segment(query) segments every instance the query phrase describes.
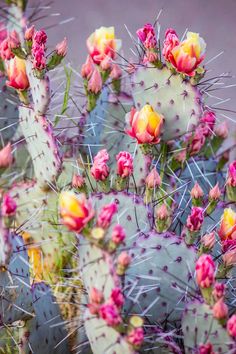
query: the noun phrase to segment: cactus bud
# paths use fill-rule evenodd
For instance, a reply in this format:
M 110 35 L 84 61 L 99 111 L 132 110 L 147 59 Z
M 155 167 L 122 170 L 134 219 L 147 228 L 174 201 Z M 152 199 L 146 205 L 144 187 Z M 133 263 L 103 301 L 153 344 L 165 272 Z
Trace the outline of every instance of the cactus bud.
M 90 91 L 92 93 L 97 94 L 102 90 L 102 86 L 103 84 L 101 75 L 98 69 L 96 68 L 94 68 L 93 72 L 89 80 L 88 85 L 88 91 Z
M 90 56 L 88 56 L 85 63 L 82 65 L 81 72 L 81 76 L 86 79 L 89 79 L 91 76 L 94 70 L 94 65 L 92 60 Z
M 219 320 L 221 320 L 225 319 L 228 315 L 228 307 L 224 302 L 223 298 L 221 298 L 214 304 L 213 309 L 213 317 Z
M 160 187 L 161 183 L 162 183 L 161 178 L 155 167 L 150 171 L 150 172 L 146 178 L 145 182 L 147 187 L 149 188 L 153 188 Z
M 231 316 L 227 322 L 227 330 L 230 336 L 235 337 L 236 337 L 236 316 L 235 314 Z
M 12 165 L 13 161 L 13 157 L 11 145 L 9 142 L 4 148 L 0 150 L 0 168 L 6 168 Z
M 195 206 L 200 206 L 202 203 L 202 198 L 204 195 L 204 193 L 202 189 L 198 183 L 196 182 L 190 193 L 190 194 L 192 198 L 192 204 Z
M 65 57 L 67 53 L 68 47 L 67 40 L 66 36 L 61 42 L 57 44 L 55 49 L 58 56 Z
M 98 216 L 97 223 L 98 226 L 105 229 L 109 227 L 113 216 L 117 211 L 117 206 L 115 203 L 111 203 L 104 206 Z
M 226 286 L 225 284 L 216 282 L 214 285 L 213 292 L 212 291 L 213 299 L 214 297 L 215 301 L 217 301 L 225 296 Z
M 202 254 L 199 258 L 196 263 L 196 268 L 195 266 L 196 272 L 196 280 L 199 287 L 203 288 L 207 288 L 211 287 L 214 283 L 215 281 L 215 265 L 211 256 L 206 254 Z

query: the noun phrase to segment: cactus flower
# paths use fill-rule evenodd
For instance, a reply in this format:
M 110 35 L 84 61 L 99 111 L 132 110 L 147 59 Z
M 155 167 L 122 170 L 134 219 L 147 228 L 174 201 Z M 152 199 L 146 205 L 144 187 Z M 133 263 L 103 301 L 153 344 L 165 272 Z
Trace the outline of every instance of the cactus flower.
M 196 353 L 201 354 L 216 354 L 213 349 L 213 347 L 211 343 L 207 343 L 205 344 L 201 344 L 198 348 L 198 352 Z
M 129 254 L 125 251 L 124 251 L 118 256 L 117 263 L 120 265 L 124 267 L 128 267 L 131 261 L 131 258 Z
M 140 328 L 133 328 L 128 334 L 127 339 L 129 343 L 135 347 L 140 347 L 142 344 L 144 340 L 144 332 L 143 328 L 139 327 Z
M 223 262 L 226 267 L 231 267 L 236 265 L 236 248 L 235 246 L 228 249 L 230 250 L 226 252 L 222 257 Z
M 101 210 L 98 216 L 97 223 L 98 226 L 105 229 L 109 227 L 113 216 L 117 211 L 117 206 L 115 203 L 112 203 L 105 205 Z
M 99 290 L 96 288 L 92 287 L 92 288 L 89 295 L 90 302 L 97 304 L 101 304 L 103 302 L 104 298 L 103 293 Z
M 107 56 L 111 58 L 112 59 L 116 58 L 115 57 L 116 52 L 120 49 L 121 45 L 121 41 L 116 39 L 115 36 L 115 32 L 114 27 L 99 27 L 101 28 L 95 30 L 90 36 L 87 40 L 87 47 L 90 55 L 93 60 L 96 64 L 100 64 L 103 59 Z
M 214 131 L 216 135 L 217 136 L 223 139 L 226 139 L 228 137 L 229 133 L 228 126 L 226 121 L 225 121 L 221 123 L 216 127 L 215 127 Z
M 94 64 L 90 56 L 87 56 L 87 58 L 85 62 L 82 66 L 81 71 L 81 76 L 86 79 L 89 79 L 91 76 L 94 70 Z
M 227 330 L 230 336 L 235 337 L 236 337 L 236 316 L 235 314 L 231 316 L 227 322 Z
M 21 59 L 17 57 L 12 58 L 14 59 L 10 59 L 7 63 L 7 69 L 8 81 L 6 82 L 7 86 L 13 87 L 14 88 L 18 90 L 25 90 L 29 88 L 29 83 L 28 78 L 26 73 L 26 69 L 25 60 Z
M 204 145 L 206 141 L 206 138 L 204 129 L 200 126 L 198 127 L 197 127 L 193 135 L 194 136 L 190 136 L 190 155 L 192 156 L 198 154 Z
M 5 38 L 0 44 L 0 56 L 2 59 L 3 60 L 9 60 L 15 57 L 15 56 L 11 50 L 11 47 L 10 49 L 8 38 Z
M 195 199 L 199 199 L 203 197 L 204 195 L 204 193 L 202 189 L 198 183 L 196 182 L 190 193 L 191 197 Z
M 109 168 L 107 164 L 108 159 L 109 161 L 109 156 L 106 149 L 102 149 L 104 150 L 99 151 L 97 155 L 95 156 L 93 164 L 91 168 L 91 174 L 97 182 L 98 181 L 103 181 L 108 177 L 109 173 Z
M 132 109 L 131 112 L 126 115 L 126 119 L 128 124 L 130 125 L 130 129 L 126 129 L 126 133 L 132 137 L 136 139 L 139 144 L 157 144 L 160 140 L 160 136 L 161 130 L 163 123 L 163 117 L 160 113 L 155 112 L 151 106 L 147 104 L 140 111 L 136 111 L 136 109 Z
M 161 178 L 155 167 L 150 171 L 150 172 L 146 178 L 145 181 L 147 187 L 149 188 L 153 188 L 160 187 L 161 183 L 162 183 Z
M 203 209 L 199 207 L 192 207 L 191 212 L 192 213 L 188 216 L 186 225 L 189 231 L 193 232 L 198 231 L 199 231 L 201 227 L 204 220 Z
M 205 111 L 203 115 L 200 120 L 201 126 L 204 131 L 204 135 L 207 137 L 210 137 L 208 136 L 212 135 L 216 119 L 215 113 L 212 111 Z
M 160 220 L 165 220 L 170 216 L 169 212 L 165 203 L 163 203 L 160 207 L 156 209 L 156 217 Z
M 209 192 L 209 199 L 212 200 L 218 200 L 220 198 L 221 194 L 220 187 L 219 189 L 219 184 L 217 183 Z
M 113 228 L 111 238 L 114 243 L 118 245 L 122 243 L 124 240 L 126 236 L 125 231 L 123 227 L 120 225 L 118 224 Z
M 9 34 L 8 39 L 8 41 L 10 49 L 15 49 L 19 47 L 20 47 L 21 43 L 20 42 L 19 34 L 14 30 Z
M 84 194 L 77 195 L 71 192 L 67 191 L 61 193 L 59 200 L 59 208 L 60 214 L 63 224 L 67 226 L 71 230 L 76 232 L 80 232 L 94 216 L 94 211 L 91 202 L 87 200 Z
M 119 325 L 122 321 L 121 317 L 118 310 L 117 306 L 111 303 L 106 303 L 100 306 L 99 313 L 100 317 L 110 326 L 115 326 Z
M 88 82 L 88 91 L 93 92 L 91 93 L 97 94 L 102 90 L 102 86 L 103 84 L 101 75 L 98 69 L 96 68 L 95 67 L 90 78 Z
M 44 46 L 40 45 L 36 43 L 37 44 L 33 45 L 32 49 L 33 63 L 33 67 L 38 70 L 43 70 L 46 66 L 46 62 L 45 51 Z
M 85 180 L 83 176 L 76 174 L 74 174 L 72 180 L 72 186 L 75 188 L 80 188 L 84 186 L 85 184 Z
M 26 41 L 32 41 L 35 33 L 35 27 L 34 25 L 30 26 L 32 27 L 26 28 L 25 32 L 24 37 Z
M 228 315 L 228 306 L 224 303 L 224 299 L 222 298 L 221 298 L 214 304 L 213 309 L 213 317 L 219 320 L 226 318 Z
M 61 42 L 57 44 L 55 49 L 57 54 L 62 57 L 65 57 L 67 53 L 68 47 L 67 40 L 66 36 Z
M 118 64 L 114 64 L 112 67 L 112 69 L 110 73 L 110 77 L 114 80 L 116 80 L 120 79 L 122 75 L 122 71 L 119 65 Z
M 178 72 L 183 73 L 189 76 L 194 76 L 195 71 L 204 58 L 204 54 L 206 46 L 205 41 L 200 37 L 198 33 L 191 32 L 187 32 L 187 37 L 184 41 L 180 42 L 174 30 L 168 29 L 165 36 L 163 51 L 163 55 L 167 61 L 171 63 L 172 65 Z
M 208 234 L 206 234 L 201 238 L 201 242 L 205 249 L 206 248 L 207 250 L 211 250 L 214 246 L 216 241 L 215 234 L 216 233 L 212 232 Z
M 17 205 L 14 199 L 7 193 L 3 196 L 3 198 L 1 206 L 1 210 L 2 216 L 6 216 L 6 217 L 15 215 L 17 209 Z
M 0 150 L 0 168 L 6 168 L 10 166 L 13 162 L 13 157 L 11 143 L 8 143 L 5 147 Z
M 229 186 L 236 187 L 236 160 L 232 162 L 229 166 L 228 172 L 227 185 Z
M 199 258 L 196 263 L 196 268 L 195 266 L 196 272 L 196 280 L 198 285 L 202 288 L 208 288 L 212 286 L 214 284 L 215 280 L 215 265 L 211 256 L 206 254 L 202 254 Z
M 117 166 L 117 173 L 121 178 L 125 178 L 130 176 L 133 172 L 133 159 L 132 155 L 128 152 L 124 151 L 120 151 L 116 156 Z
M 110 299 L 117 307 L 119 309 L 123 306 L 124 302 L 125 302 L 124 297 L 122 293 L 120 288 L 117 287 L 117 288 L 112 289 L 112 290 L 111 294 Z
M 39 30 L 34 33 L 33 40 L 34 44 L 36 44 L 36 43 L 41 46 L 45 46 L 45 45 L 47 41 L 47 35 L 45 31 L 43 30 Z
M 221 222 L 219 231 L 219 235 L 222 241 L 224 241 L 228 239 L 232 240 L 236 239 L 236 212 L 235 212 L 230 208 L 225 208 L 224 211 L 223 215 L 221 219 Z
M 226 286 L 225 284 L 216 282 L 214 285 L 213 291 L 212 294 L 214 298 L 216 301 L 224 297 L 225 296 Z
M 138 37 L 140 41 L 141 41 L 145 48 L 150 49 L 152 49 L 156 47 L 157 43 L 154 27 L 151 24 L 147 23 L 141 28 L 136 31 Z

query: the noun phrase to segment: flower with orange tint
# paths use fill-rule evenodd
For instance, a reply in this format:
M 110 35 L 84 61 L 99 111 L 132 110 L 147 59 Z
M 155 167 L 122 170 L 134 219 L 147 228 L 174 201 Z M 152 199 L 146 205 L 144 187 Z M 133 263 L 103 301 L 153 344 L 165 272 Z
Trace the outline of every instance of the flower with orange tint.
M 29 83 L 28 78 L 26 73 L 26 69 L 25 60 L 21 59 L 17 57 L 12 58 L 7 64 L 7 69 L 8 81 L 6 82 L 7 86 L 13 87 L 14 88 L 18 90 L 25 90 L 29 88 Z
M 34 282 L 38 282 L 42 281 L 43 277 L 43 257 L 42 252 L 39 248 L 35 247 L 28 249 L 29 262 L 32 266 L 32 274 L 33 280 Z
M 71 192 L 67 191 L 61 193 L 59 200 L 59 208 L 60 214 L 63 224 L 67 226 L 71 230 L 76 232 L 80 232 L 93 217 L 94 213 L 91 202 L 87 200 L 85 194 L 81 194 L 77 195 Z
M 126 129 L 126 133 L 132 137 L 136 139 L 139 144 L 157 144 L 160 140 L 160 135 L 163 123 L 164 117 L 160 114 L 153 110 L 152 106 L 147 104 L 139 111 L 133 108 L 130 113 L 126 114 L 126 119 L 130 126 L 130 128 Z
M 224 211 L 223 215 L 221 219 L 221 222 L 219 231 L 219 235 L 222 241 L 228 240 L 228 239 L 232 240 L 236 239 L 236 212 L 235 212 L 230 208 L 225 208 Z
M 100 64 L 103 59 L 107 56 L 113 59 L 115 58 L 115 53 L 120 49 L 121 45 L 121 41 L 116 39 L 115 36 L 115 32 L 114 27 L 99 27 L 101 28 L 95 30 L 90 36 L 87 40 L 87 45 L 89 52 L 89 53 L 93 60 L 96 64 Z
M 206 46 L 205 41 L 200 37 L 198 33 L 191 32 L 187 32 L 187 37 L 184 41 L 180 42 L 179 41 L 175 31 L 171 29 L 172 30 L 167 30 L 164 43 L 163 54 L 166 60 L 171 63 L 176 70 L 189 76 L 193 76 L 195 73 L 195 71 L 204 58 L 204 54 Z

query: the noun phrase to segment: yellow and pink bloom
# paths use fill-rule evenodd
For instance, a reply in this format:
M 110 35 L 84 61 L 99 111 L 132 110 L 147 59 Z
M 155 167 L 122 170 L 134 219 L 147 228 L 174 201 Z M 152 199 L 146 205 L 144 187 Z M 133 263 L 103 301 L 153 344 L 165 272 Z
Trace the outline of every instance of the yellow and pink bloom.
M 7 71 L 8 81 L 6 82 L 7 86 L 15 88 L 16 90 L 20 90 L 23 91 L 29 88 L 29 83 L 26 71 L 26 67 L 25 60 L 21 59 L 17 57 L 13 57 L 15 58 L 9 60 L 7 63 Z
M 130 127 L 125 130 L 127 134 L 136 139 L 139 144 L 155 144 L 159 143 L 162 126 L 163 126 L 164 118 L 161 114 L 155 112 L 151 106 L 147 104 L 138 112 L 134 107 L 126 116 L 126 120 Z
M 219 231 L 219 235 L 222 241 L 231 240 L 235 240 L 236 238 L 236 212 L 235 212 L 230 208 L 225 208 L 224 211 L 223 215 L 221 219 L 221 222 Z
M 136 31 L 136 33 L 139 39 L 142 43 L 146 49 L 153 49 L 156 47 L 157 43 L 157 41 L 154 28 L 151 24 L 147 23 L 141 28 Z

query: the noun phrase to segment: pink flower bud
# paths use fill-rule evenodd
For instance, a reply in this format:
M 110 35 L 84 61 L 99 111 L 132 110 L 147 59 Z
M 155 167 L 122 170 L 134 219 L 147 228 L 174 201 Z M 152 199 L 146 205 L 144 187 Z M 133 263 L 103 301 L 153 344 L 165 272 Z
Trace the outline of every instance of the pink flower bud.
M 228 126 L 225 120 L 224 122 L 223 122 L 216 127 L 214 131 L 217 136 L 223 139 L 226 139 L 227 138 L 229 133 L 228 128 Z
M 144 333 L 143 328 L 139 327 L 140 328 L 133 328 L 129 333 L 127 337 L 128 342 L 135 347 L 137 347 L 141 346 L 144 340 Z
M 117 166 L 117 173 L 120 177 L 125 178 L 130 176 L 133 172 L 133 159 L 132 155 L 128 152 L 124 151 L 120 151 L 116 156 Z
M 21 44 L 20 41 L 19 35 L 14 29 L 9 35 L 8 41 L 9 45 L 10 48 L 13 49 L 20 47 Z
M 204 192 L 203 191 L 199 184 L 196 182 L 190 193 L 191 197 L 195 199 L 198 199 L 203 197 L 204 196 Z
M 88 79 L 90 78 L 93 72 L 94 68 L 94 66 L 92 58 L 89 56 L 88 56 L 85 63 L 82 65 L 81 74 L 82 77 Z
M 123 306 L 124 302 L 124 297 L 122 293 L 120 288 L 114 288 L 111 293 L 111 294 L 110 298 L 113 304 L 117 306 L 117 308 L 121 308 Z
M 203 127 L 198 127 L 195 131 L 193 138 L 190 139 L 192 139 L 190 145 L 190 155 L 192 156 L 199 153 L 200 151 L 204 145 L 206 140 L 206 138 L 205 134 L 204 129 L 201 128 Z
M 89 297 L 91 303 L 97 304 L 101 304 L 104 300 L 104 296 L 102 292 L 94 287 L 93 287 L 90 292 Z
M 102 209 L 98 216 L 97 225 L 100 227 L 105 229 L 109 227 L 113 216 L 117 211 L 117 206 L 115 203 L 112 203 L 105 205 Z
M 112 66 L 111 59 L 109 56 L 107 56 L 101 61 L 100 66 L 102 70 L 106 71 L 110 69 L 111 69 L 111 64 Z
M 157 43 L 154 27 L 151 24 L 147 23 L 142 28 L 138 29 L 136 33 L 137 33 L 138 37 L 143 44 L 147 49 L 154 48 L 156 47 Z
M 84 178 L 80 175 L 74 174 L 72 180 L 72 186 L 75 188 L 80 188 L 84 186 L 85 182 Z
M 0 150 L 0 168 L 6 168 L 10 166 L 13 162 L 13 157 L 11 145 L 9 142 L 4 148 Z
M 234 187 L 236 187 L 236 160 L 232 162 L 229 166 L 228 172 L 227 185 Z
M 160 207 L 156 209 L 156 217 L 160 220 L 164 220 L 168 218 L 169 217 L 169 213 L 167 207 L 165 203 L 163 203 Z
M 93 93 L 97 94 L 101 91 L 102 87 L 103 84 L 101 75 L 98 69 L 96 68 L 94 68 L 93 72 L 89 80 L 88 85 L 88 90 Z
M 173 58 L 172 50 L 177 46 L 178 46 L 180 42 L 176 33 L 176 31 L 171 28 L 168 28 L 165 34 L 165 39 L 163 45 L 163 49 L 162 53 L 164 57 L 167 61 L 171 62 Z
M 161 183 L 162 183 L 161 178 L 155 167 L 150 171 L 150 172 L 146 178 L 145 182 L 147 187 L 149 188 L 153 188 L 160 187 Z
M 33 24 L 32 26 L 26 29 L 25 34 L 25 40 L 30 41 L 32 41 L 33 38 L 35 33 L 35 27 Z
M 126 236 L 124 229 L 121 225 L 117 224 L 113 229 L 112 233 L 111 238 L 114 243 L 118 245 L 122 243 L 124 240 Z
M 13 58 L 14 58 L 15 55 L 12 52 L 10 48 L 8 38 L 7 38 L 3 40 L 0 45 L 0 55 L 3 60 L 9 60 Z
M 236 316 L 235 314 L 231 316 L 227 322 L 227 330 L 230 336 L 235 337 L 236 337 Z
M 213 349 L 213 347 L 211 343 L 206 343 L 208 344 L 203 344 L 198 347 L 198 352 L 196 353 L 201 354 L 216 354 Z
M 93 165 L 91 168 L 91 174 L 97 182 L 98 181 L 103 181 L 108 177 L 109 173 L 109 168 L 106 163 L 109 159 L 109 156 L 106 149 L 102 149 L 104 150 L 99 151 L 97 155 L 95 156 Z
M 189 230 L 190 231 L 192 232 L 199 231 L 202 225 L 204 220 L 203 209 L 199 207 L 192 207 L 191 212 L 192 213 L 188 216 L 186 225 Z
M 47 35 L 44 30 L 38 30 L 40 31 L 36 31 L 34 35 L 33 40 L 34 44 L 36 44 L 36 43 L 41 46 L 46 44 L 47 39 Z
M 200 120 L 202 128 L 204 129 L 205 135 L 207 137 L 211 135 L 212 135 L 216 119 L 215 114 L 213 111 L 205 111 L 201 119 Z
M 224 302 L 223 298 L 221 298 L 214 304 L 213 309 L 213 317 L 220 320 L 226 318 L 228 314 L 228 307 Z
M 55 49 L 58 55 L 62 57 L 65 57 L 67 53 L 68 47 L 67 40 L 66 36 L 61 42 L 57 44 Z
M 214 232 L 210 232 L 212 233 L 206 234 L 201 238 L 201 242 L 205 248 L 208 248 L 206 249 L 211 250 L 214 246 L 216 241 L 215 237 L 215 233 Z
M 179 162 L 182 163 L 186 161 L 187 150 L 185 149 L 181 150 L 178 154 L 176 154 L 174 158 Z
M 36 45 L 33 45 L 32 49 L 33 63 L 33 67 L 38 70 L 42 70 L 46 67 L 46 63 L 45 50 L 43 46 L 38 44 L 34 44 Z
M 131 257 L 129 255 L 126 251 L 124 251 L 118 256 L 117 263 L 120 265 L 124 267 L 128 267 L 131 261 Z
M 236 265 L 236 247 L 226 252 L 222 257 L 224 263 L 226 267 L 231 267 Z
M 220 198 L 221 194 L 220 187 L 219 189 L 219 184 L 217 183 L 209 192 L 209 199 L 212 200 L 218 200 Z
M 5 194 L 3 197 L 1 208 L 2 216 L 11 216 L 15 215 L 17 207 L 17 205 L 15 201 L 9 194 Z
M 206 254 L 202 254 L 199 258 L 196 263 L 196 268 L 195 266 L 196 272 L 196 280 L 198 285 L 202 288 L 208 288 L 214 284 L 215 280 L 215 265 L 211 256 Z
M 119 65 L 115 64 L 112 67 L 112 72 L 111 70 L 110 76 L 113 80 L 117 80 L 121 78 L 122 74 L 122 71 Z
M 144 64 L 149 63 L 153 63 L 157 61 L 158 59 L 158 54 L 155 52 L 151 51 L 147 51 L 144 57 L 143 62 Z
M 122 321 L 121 317 L 118 310 L 117 306 L 111 303 L 106 303 L 108 304 L 104 304 L 100 307 L 99 312 L 100 317 L 110 326 L 115 326 L 119 325 Z
M 216 282 L 214 285 L 214 288 L 212 294 L 215 300 L 216 301 L 224 297 L 225 296 L 226 286 L 225 284 Z

